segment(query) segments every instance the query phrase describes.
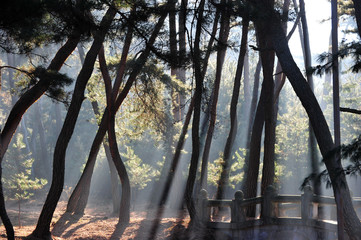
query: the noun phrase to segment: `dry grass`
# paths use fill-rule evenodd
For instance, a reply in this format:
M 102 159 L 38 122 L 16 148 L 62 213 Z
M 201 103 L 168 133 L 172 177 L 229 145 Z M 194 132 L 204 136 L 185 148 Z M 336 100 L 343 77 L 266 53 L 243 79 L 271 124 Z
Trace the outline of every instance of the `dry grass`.
M 120 239 L 128 240 L 132 239 L 136 240 L 149 239 L 149 233 L 154 221 L 155 211 L 132 211 L 130 222 L 125 228 L 121 226 L 117 226 L 118 218 L 115 216 L 110 216 L 111 210 L 110 206 L 95 204 L 91 204 L 86 210 L 83 217 L 65 214 L 66 202 L 59 202 L 58 206 L 55 212 L 52 224 L 52 231 L 53 239 L 57 240 L 68 239 L 76 239 L 80 240 L 91 239 Z M 30 234 L 34 229 L 43 204 L 32 201 L 23 204 L 21 216 L 21 227 L 18 226 L 18 212 L 16 203 L 7 203 L 7 207 L 8 213 L 14 225 L 16 239 L 23 239 Z M 159 222 L 159 226 L 155 239 L 169 239 L 173 238 L 187 227 L 190 218 L 182 211 L 172 215 L 165 215 Z M 5 239 L 5 230 L 2 224 L 0 227 L 0 239 Z M 186 216 L 184 220 L 180 215 Z

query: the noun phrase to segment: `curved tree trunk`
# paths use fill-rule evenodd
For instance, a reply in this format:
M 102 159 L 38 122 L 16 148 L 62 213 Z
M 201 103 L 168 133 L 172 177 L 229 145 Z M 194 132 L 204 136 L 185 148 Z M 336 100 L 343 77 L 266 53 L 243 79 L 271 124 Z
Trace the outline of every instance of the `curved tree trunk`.
M 299 98 L 307 113 L 314 131 L 321 153 L 325 160 L 324 161 L 330 176 L 337 206 L 338 208 L 342 208 L 344 213 L 345 227 L 346 231 L 351 238 L 355 239 L 359 239 L 361 235 L 361 224 L 355 212 L 346 180 L 340 160 L 333 156 L 328 156 L 335 146 L 333 142 L 331 134 L 324 116 L 315 96 L 310 87 L 297 66 L 289 50 L 287 40 L 281 26 L 280 21 L 276 16 L 272 15 L 272 36 L 274 48 L 283 70 L 290 82 L 294 90 Z
M 115 124 L 115 117 L 117 109 L 114 105 L 115 101 L 118 91 L 113 90 L 111 84 L 111 78 L 108 71 L 105 58 L 104 51 L 103 46 L 99 53 L 99 59 L 100 67 L 104 82 L 106 94 L 108 113 L 107 111 L 108 117 L 107 127 L 108 133 L 109 146 L 111 157 L 116 168 L 122 185 L 122 191 L 120 204 L 119 211 L 119 219 L 117 223 L 128 224 L 130 219 L 130 207 L 131 191 L 129 178 L 124 164 L 120 156 L 118 147 L 116 139 Z M 127 36 L 127 45 L 123 49 L 122 59 L 120 64 L 121 68 L 125 65 L 126 61 L 127 54 L 129 51 L 132 35 L 132 30 L 129 30 Z M 123 78 L 119 77 L 114 83 L 114 87 L 118 86 L 117 82 Z M 125 72 L 119 71 L 121 75 Z
M 84 64 L 77 78 L 71 102 L 61 131 L 56 144 L 54 152 L 53 165 L 53 174 L 52 183 L 41 213 L 36 227 L 32 234 L 32 236 L 39 238 L 50 238 L 50 224 L 64 185 L 65 157 L 68 144 L 73 133 L 83 100 L 84 100 L 84 93 L 86 85 L 93 71 L 95 60 L 104 40 L 106 34 L 110 26 L 117 11 L 112 5 L 108 10 L 103 18 L 98 32 L 95 33 L 93 43 L 85 58 Z
M 108 164 L 110 173 L 112 196 L 113 210 L 113 214 L 119 214 L 119 210 L 120 194 L 119 182 L 116 170 L 116 168 L 112 159 L 110 149 L 108 144 L 104 139 L 103 142 L 103 146 Z M 91 102 L 94 114 L 99 116 L 101 114 L 99 110 L 98 102 L 94 101 Z M 84 64 L 84 62 L 85 54 L 82 46 L 78 45 L 77 49 L 78 49 L 80 59 L 82 64 Z M 86 202 L 81 205 L 86 205 L 88 197 L 84 200 L 80 200 Z M 81 213 L 85 210 L 83 209 L 82 208 Z M 81 196 L 84 197 L 86 196 Z
M 83 214 L 88 199 L 91 180 L 96 160 L 97 155 L 101 144 L 104 138 L 108 125 L 108 109 L 106 108 L 104 112 L 97 132 L 92 144 L 91 148 L 86 165 L 81 176 L 68 202 L 67 208 L 66 212 L 72 213 L 74 212 L 79 214 Z M 115 102 L 115 109 L 118 110 L 121 105 L 128 94 L 135 80 L 145 63 L 150 53 L 150 51 L 161 28 L 164 22 L 166 15 L 166 11 L 160 18 L 157 23 L 150 38 L 149 39 L 146 48 L 139 57 L 136 64 L 137 67 L 133 69 L 124 87 L 121 92 L 118 96 Z M 112 89 L 119 89 L 119 86 L 114 85 Z M 117 79 L 121 77 L 119 73 L 117 75 Z M 115 81 L 120 84 L 120 81 Z M 117 71 L 121 72 L 120 69 Z
M 11 110 L 7 120 L 3 129 L 0 136 L 0 163 L 1 165 L 4 156 L 12 137 L 16 130 L 20 122 L 23 115 L 32 104 L 41 97 L 48 88 L 51 83 L 48 79 L 40 79 L 40 81 L 30 89 L 23 94 L 16 103 Z M 59 71 L 62 66 L 68 57 L 74 50 L 76 46 L 80 39 L 80 35 L 74 35 L 68 39 L 66 43 L 60 48 L 54 57 L 52 61 L 48 67 L 48 70 L 53 71 Z M 0 216 L 4 224 L 9 239 L 14 238 L 14 231 L 11 223 L 7 215 L 5 207 L 2 185 L 0 180 Z
M 186 185 L 185 194 L 184 198 L 186 202 L 187 207 L 192 223 L 198 223 L 198 218 L 194 200 L 192 199 L 192 195 L 197 172 L 199 156 L 200 152 L 199 145 L 200 147 L 199 136 L 199 127 L 201 107 L 201 103 L 203 83 L 202 73 L 201 69 L 200 60 L 200 39 L 203 21 L 203 16 L 204 10 L 205 0 L 201 0 L 198 7 L 198 18 L 194 43 L 194 51 L 193 62 L 195 74 L 196 89 L 194 95 L 195 99 L 194 106 L 194 110 L 192 128 L 192 151 L 189 172 Z

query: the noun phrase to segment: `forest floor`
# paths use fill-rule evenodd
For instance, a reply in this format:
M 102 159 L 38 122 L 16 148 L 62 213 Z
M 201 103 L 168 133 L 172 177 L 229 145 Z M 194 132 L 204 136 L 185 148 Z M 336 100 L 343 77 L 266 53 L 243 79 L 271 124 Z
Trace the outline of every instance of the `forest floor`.
M 58 205 L 53 217 L 52 228 L 52 235 L 54 240 L 71 239 L 85 240 L 88 239 L 120 239 L 128 240 L 132 239 L 137 240 L 149 239 L 149 233 L 155 218 L 155 210 L 149 211 L 145 211 L 143 207 L 136 206 L 135 210 L 131 211 L 131 217 L 129 225 L 125 228 L 116 228 L 118 220 L 118 216 L 111 216 L 111 206 L 94 203 L 89 204 L 83 216 L 69 215 L 64 214 L 66 207 L 66 202 L 62 201 Z M 7 210 L 14 226 L 16 239 L 25 239 L 35 228 L 36 223 L 42 207 L 43 202 L 29 201 L 21 205 L 21 210 L 20 221 L 21 227 L 19 227 L 19 214 L 17 202 L 12 202 L 6 203 Z M 155 239 L 179 239 L 176 235 L 183 234 L 189 222 L 189 217 L 185 211 L 176 211 L 178 212 L 168 213 L 159 219 L 159 227 Z M 0 239 L 5 239 L 5 228 L 1 223 L 0 228 Z

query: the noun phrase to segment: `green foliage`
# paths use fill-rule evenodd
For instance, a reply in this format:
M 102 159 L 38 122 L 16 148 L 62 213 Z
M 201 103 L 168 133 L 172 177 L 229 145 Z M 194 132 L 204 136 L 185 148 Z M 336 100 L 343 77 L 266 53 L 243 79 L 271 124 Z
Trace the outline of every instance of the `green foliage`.
M 232 188 L 235 189 L 243 179 L 244 173 L 242 170 L 244 165 L 244 161 L 245 149 L 240 148 L 236 151 L 232 157 L 232 163 L 229 170 L 230 170 L 229 177 L 229 183 Z M 220 153 L 218 158 L 212 162 L 211 161 L 208 165 L 208 184 L 212 185 L 213 186 L 218 186 L 218 185 L 222 170 L 222 166 L 224 162 L 223 155 L 223 153 Z
M 145 188 L 148 184 L 151 181 L 158 177 L 159 177 L 160 171 L 155 169 L 150 165 L 143 162 L 134 152 L 130 147 L 126 147 L 126 153 L 122 153 L 121 156 L 125 158 L 125 165 L 127 169 L 129 175 L 130 183 L 131 187 L 136 189 L 137 190 L 141 190 Z
M 283 94 L 280 99 L 279 106 L 278 119 L 276 131 L 276 143 L 275 147 L 276 161 L 276 177 L 275 181 L 280 183 L 291 182 L 298 183 L 305 175 L 309 173 L 310 160 L 308 154 L 308 143 L 309 121 L 306 113 L 301 103 L 295 95 L 288 83 L 286 83 L 283 90 Z M 287 188 L 289 186 L 283 185 Z
M 361 67 L 361 43 L 359 42 L 351 42 L 349 43 L 343 43 L 340 48 L 337 54 L 335 55 L 330 54 L 332 53 L 324 53 L 319 55 L 318 60 L 320 64 L 307 70 L 308 72 L 322 76 L 323 74 L 328 73 L 331 71 L 334 59 L 339 58 L 340 60 L 345 59 L 348 57 L 351 57 L 353 62 L 352 66 L 348 69 L 354 73 L 358 73 L 360 71 Z
M 37 190 L 42 188 L 47 184 L 47 180 L 43 179 L 39 179 L 35 178 L 34 180 L 30 179 L 29 174 L 30 176 L 30 171 L 28 168 L 25 172 L 17 173 L 13 175 L 8 179 L 4 180 L 4 185 L 7 191 L 6 192 L 7 198 L 10 199 L 19 200 L 19 201 L 28 199 L 34 195 L 34 190 Z
M 22 150 L 26 147 L 23 139 L 23 135 L 18 133 L 15 137 L 10 153 L 9 152 L 8 157 L 14 157 L 14 153 L 16 155 L 14 160 L 12 164 L 8 161 L 6 161 L 5 167 L 8 171 L 3 179 L 6 199 L 24 200 L 29 198 L 34 195 L 34 191 L 43 188 L 48 182 L 44 179 L 31 179 L 31 170 L 34 160 L 35 159 L 30 158 L 29 154 L 22 154 Z

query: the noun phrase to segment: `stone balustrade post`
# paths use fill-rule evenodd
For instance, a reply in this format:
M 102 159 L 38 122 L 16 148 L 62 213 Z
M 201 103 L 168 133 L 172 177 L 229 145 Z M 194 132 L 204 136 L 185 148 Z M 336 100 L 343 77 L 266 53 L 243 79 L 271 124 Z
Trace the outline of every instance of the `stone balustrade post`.
M 276 196 L 277 196 L 277 192 L 275 188 L 271 185 L 266 188 L 263 198 L 261 213 L 261 217 L 262 217 L 264 221 L 269 221 L 272 216 L 273 218 L 273 214 L 272 213 L 274 209 L 273 208 L 273 201 Z
M 301 217 L 303 221 L 306 221 L 312 218 L 313 212 L 313 206 L 312 202 L 313 194 L 313 190 L 311 186 L 308 185 L 304 187 L 304 192 L 301 196 Z
M 244 199 L 244 193 L 240 190 L 239 190 L 235 192 L 235 197 L 232 201 L 231 214 L 231 222 L 238 223 L 244 222 L 246 220 L 244 208 L 241 206 Z
M 203 188 L 200 192 L 200 211 L 201 221 L 205 222 L 205 223 L 210 221 L 210 210 L 208 206 L 208 194 L 206 190 L 204 189 Z

